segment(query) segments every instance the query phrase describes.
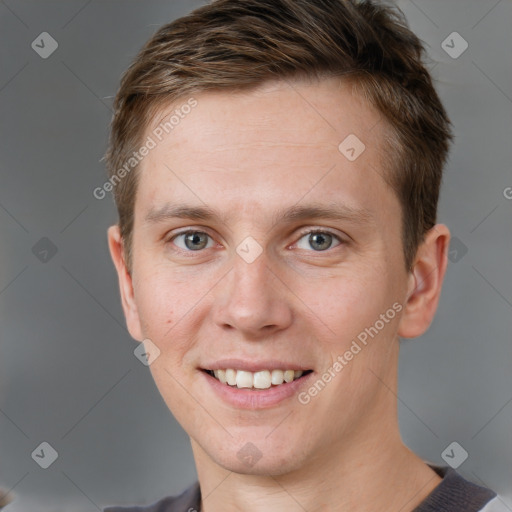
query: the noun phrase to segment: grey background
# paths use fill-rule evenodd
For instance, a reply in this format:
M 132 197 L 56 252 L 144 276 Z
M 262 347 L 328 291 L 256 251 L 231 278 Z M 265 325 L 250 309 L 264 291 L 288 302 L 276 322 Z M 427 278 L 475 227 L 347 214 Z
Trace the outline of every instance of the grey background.
M 94 511 L 113 503 L 148 503 L 182 490 L 196 478 L 188 439 L 165 406 L 146 368 L 132 354 L 137 345 L 126 332 L 115 273 L 107 249 L 106 228 L 117 220 L 111 197 L 97 201 L 91 192 L 106 181 L 102 157 L 106 148 L 111 102 L 120 77 L 138 50 L 159 26 L 201 5 L 202 1 L 26 1 L 2 0 L 0 4 L 0 482 L 17 496 L 9 511 Z M 455 440 L 470 454 L 458 470 L 467 478 L 495 489 L 512 511 L 512 324 L 512 241 L 512 200 L 504 196 L 512 185 L 510 136 L 512 124 L 512 33 L 509 29 L 512 12 L 511 1 L 399 0 L 412 28 L 428 46 L 432 71 L 440 94 L 455 125 L 456 140 L 444 180 L 439 216 L 460 242 L 449 266 L 438 313 L 427 335 L 403 343 L 400 362 L 399 411 L 403 440 L 426 460 L 445 465 L 440 453 Z M 60 454 L 52 466 L 44 471 L 30 455 L 43 440 L 51 444 Z M 43 31 L 49 32 L 60 46 L 48 59 L 42 59 L 30 46 Z M 453 60 L 440 45 L 455 30 L 470 44 L 461 56 Z M 58 251 L 42 262 L 34 253 L 49 248 L 46 236 Z

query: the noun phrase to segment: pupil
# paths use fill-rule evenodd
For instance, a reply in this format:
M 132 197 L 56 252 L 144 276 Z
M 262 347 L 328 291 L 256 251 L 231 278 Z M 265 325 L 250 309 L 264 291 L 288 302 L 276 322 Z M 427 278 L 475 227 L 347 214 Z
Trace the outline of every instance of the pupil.
M 194 250 L 200 249 L 205 247 L 207 243 L 206 238 L 203 233 L 195 232 L 193 233 L 189 233 L 186 237 L 186 245 L 189 249 Z
M 330 247 L 332 236 L 328 234 L 315 233 L 311 235 L 310 236 L 310 244 L 311 242 L 313 248 L 320 250 L 326 249 Z M 317 245 L 317 247 L 314 246 Z

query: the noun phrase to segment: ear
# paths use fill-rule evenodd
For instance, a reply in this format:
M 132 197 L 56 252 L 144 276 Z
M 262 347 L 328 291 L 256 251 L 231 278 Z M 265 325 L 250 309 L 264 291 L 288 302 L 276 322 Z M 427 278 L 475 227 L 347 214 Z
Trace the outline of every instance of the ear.
M 404 309 L 398 329 L 398 336 L 405 338 L 413 338 L 421 335 L 427 331 L 434 317 L 440 297 L 443 281 L 447 265 L 447 261 L 450 233 L 447 227 L 442 224 L 437 224 L 428 231 L 423 242 L 418 249 L 413 267 L 409 275 L 409 282 L 407 296 Z
M 123 252 L 123 242 L 118 224 L 108 228 L 108 243 L 111 256 L 117 271 L 119 281 L 121 300 L 127 326 L 129 333 L 136 340 L 141 342 L 144 338 L 142 331 L 138 311 L 134 297 L 132 277 L 127 268 Z

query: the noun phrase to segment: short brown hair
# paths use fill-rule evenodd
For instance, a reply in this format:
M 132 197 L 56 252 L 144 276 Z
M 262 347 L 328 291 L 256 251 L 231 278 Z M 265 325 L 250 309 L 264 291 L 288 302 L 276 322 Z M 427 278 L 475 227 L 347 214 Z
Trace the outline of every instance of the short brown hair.
M 410 271 L 418 247 L 427 231 L 435 225 L 441 177 L 452 137 L 449 120 L 423 61 L 424 48 L 421 42 L 409 29 L 403 13 L 395 6 L 369 0 L 215 0 L 187 15 L 161 27 L 144 46 L 122 78 L 119 90 L 115 98 L 110 140 L 106 156 L 108 171 L 111 179 L 141 144 L 146 129 L 159 108 L 194 93 L 209 90 L 241 91 L 253 88 L 269 80 L 342 76 L 353 84 L 353 90 L 378 110 L 391 129 L 391 136 L 386 138 L 385 178 L 397 195 L 402 207 L 402 235 L 405 266 Z M 113 187 L 126 263 L 131 269 L 133 217 L 138 175 L 136 167 Z

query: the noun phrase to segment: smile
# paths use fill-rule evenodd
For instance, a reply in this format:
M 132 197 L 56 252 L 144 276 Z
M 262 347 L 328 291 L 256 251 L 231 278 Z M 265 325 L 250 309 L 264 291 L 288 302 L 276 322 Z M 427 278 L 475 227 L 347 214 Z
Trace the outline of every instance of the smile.
M 228 386 L 240 389 L 265 390 L 273 387 L 277 387 L 283 384 L 292 382 L 312 372 L 312 370 L 283 370 L 279 369 L 267 370 L 263 370 L 254 372 L 227 368 L 228 369 L 205 370 L 204 371 L 222 383 Z

